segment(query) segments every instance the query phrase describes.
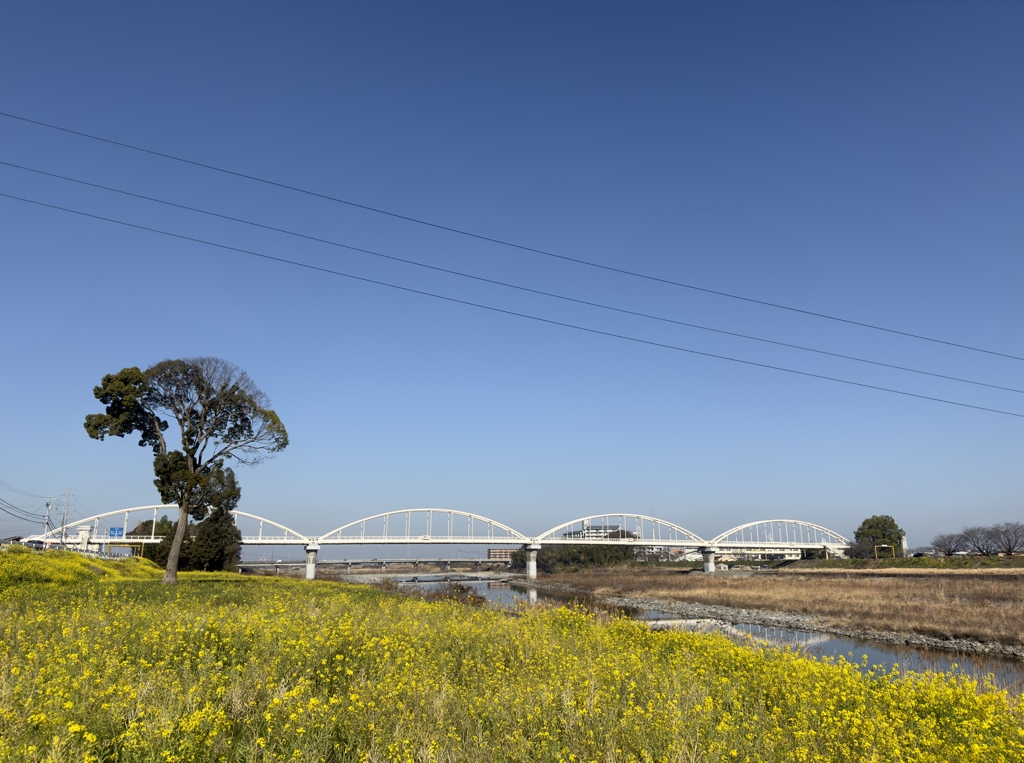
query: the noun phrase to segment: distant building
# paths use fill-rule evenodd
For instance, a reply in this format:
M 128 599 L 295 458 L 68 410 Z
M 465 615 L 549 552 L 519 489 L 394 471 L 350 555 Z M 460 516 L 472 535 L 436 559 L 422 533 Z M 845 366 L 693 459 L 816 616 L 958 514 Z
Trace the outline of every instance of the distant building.
M 512 556 L 516 549 L 512 548 L 488 548 L 488 560 L 508 561 L 511 560 Z
M 580 539 L 587 540 L 608 539 L 635 538 L 636 534 L 620 530 L 619 525 L 592 525 L 589 520 L 584 520 L 582 524 L 582 529 L 563 533 L 563 537 L 567 539 Z

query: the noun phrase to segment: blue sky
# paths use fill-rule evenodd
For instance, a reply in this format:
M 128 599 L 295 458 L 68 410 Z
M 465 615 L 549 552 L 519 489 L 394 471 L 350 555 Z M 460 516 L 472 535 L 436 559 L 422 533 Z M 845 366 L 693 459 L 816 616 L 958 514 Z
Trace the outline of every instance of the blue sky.
M 1014 3 L 482 3 L 276 3 L 80 4 L 4 3 L 0 18 L 0 111 L 160 151 L 501 240 L 674 281 L 1023 357 L 1024 199 L 1024 8 Z M 149 454 L 129 441 L 90 441 L 81 425 L 86 413 L 101 410 L 91 391 L 105 373 L 170 357 L 217 355 L 243 366 L 270 397 L 290 432 L 291 446 L 275 459 L 241 474 L 242 508 L 314 534 L 383 510 L 435 506 L 485 514 L 531 535 L 584 514 L 622 511 L 656 515 L 708 537 L 742 522 L 779 517 L 806 519 L 848 534 L 869 514 L 892 514 L 918 546 L 943 530 L 1022 517 L 1024 419 L 891 394 L 602 336 L 376 286 L 0 198 L 3 346 L 1 480 L 38 496 L 73 489 L 80 515 L 155 502 Z M 572 264 L 0 117 L 0 160 L 81 179 L 462 272 L 657 316 L 1024 390 L 1024 362 L 915 340 Z M 520 313 L 709 353 L 1023 414 L 1022 394 L 940 380 L 529 295 L 84 187 L 0 164 L 0 192 Z M 41 501 L 0 488 L 0 497 L 34 512 Z M 0 534 L 24 528 L 3 515 Z

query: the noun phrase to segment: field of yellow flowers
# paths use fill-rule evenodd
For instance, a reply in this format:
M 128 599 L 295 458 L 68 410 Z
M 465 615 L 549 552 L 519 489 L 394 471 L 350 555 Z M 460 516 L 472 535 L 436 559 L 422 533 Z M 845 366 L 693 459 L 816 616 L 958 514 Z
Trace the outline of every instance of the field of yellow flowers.
M 160 585 L 158 571 L 142 562 L 95 562 L 57 555 L 6 553 L 0 553 L 0 761 L 772 761 L 915 761 L 1024 761 L 1024 711 L 1004 695 L 944 675 L 864 676 L 851 664 L 812 661 L 788 652 L 735 645 L 724 637 L 652 630 L 639 623 L 563 609 L 524 609 L 511 614 L 446 602 L 432 602 L 344 584 L 194 573 L 173 588 Z

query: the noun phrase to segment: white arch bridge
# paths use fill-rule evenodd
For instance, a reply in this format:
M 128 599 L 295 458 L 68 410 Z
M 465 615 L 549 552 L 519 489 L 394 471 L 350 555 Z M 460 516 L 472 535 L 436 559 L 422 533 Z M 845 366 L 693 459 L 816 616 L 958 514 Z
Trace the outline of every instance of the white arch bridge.
M 646 549 L 696 551 L 703 553 L 706 572 L 714 572 L 716 556 L 723 553 L 752 556 L 794 558 L 809 550 L 821 550 L 828 554 L 842 554 L 851 543 L 846 537 L 819 525 L 794 519 L 772 519 L 742 524 L 707 540 L 681 526 L 659 518 L 629 513 L 609 513 L 580 517 L 558 525 L 539 535 L 529 536 L 499 522 L 477 514 L 442 508 L 415 508 L 382 513 L 350 522 L 320 535 L 306 535 L 273 520 L 238 510 L 232 512 L 242 534 L 242 545 L 257 546 L 301 545 L 306 553 L 306 579 L 314 579 L 318 551 L 322 546 L 419 545 L 425 544 L 452 545 L 522 546 L 527 552 L 527 578 L 536 579 L 536 553 L 543 546 L 579 544 L 629 546 Z M 160 543 L 164 536 L 155 532 L 159 513 L 177 515 L 177 505 L 148 505 L 97 514 L 24 539 L 88 550 L 114 545 L 129 546 Z M 148 530 L 143 533 L 134 532 L 148 520 Z

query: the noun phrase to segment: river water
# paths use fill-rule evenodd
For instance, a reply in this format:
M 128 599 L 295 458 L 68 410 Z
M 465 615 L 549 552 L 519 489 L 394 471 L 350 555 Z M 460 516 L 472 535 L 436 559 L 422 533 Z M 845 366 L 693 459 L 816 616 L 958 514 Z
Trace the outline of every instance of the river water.
M 684 619 L 677 614 L 647 610 L 623 611 L 626 616 L 647 622 L 657 628 L 676 628 L 705 632 L 721 632 L 737 640 L 752 639 L 780 647 L 798 648 L 805 656 L 817 658 L 841 656 L 850 662 L 858 664 L 862 670 L 889 671 L 896 667 L 901 673 L 931 671 L 953 672 L 983 681 L 987 679 L 996 687 L 1018 696 L 1024 693 L 1024 661 L 1002 656 L 965 653 L 841 637 L 826 633 L 750 624 L 731 624 L 713 620 Z M 580 599 L 570 596 L 558 595 L 507 582 L 470 580 L 458 580 L 459 584 L 468 587 L 494 607 L 511 608 L 525 604 L 564 605 Z M 448 582 L 434 576 L 422 576 L 415 580 L 399 581 L 400 590 L 414 586 L 425 592 L 441 589 Z

